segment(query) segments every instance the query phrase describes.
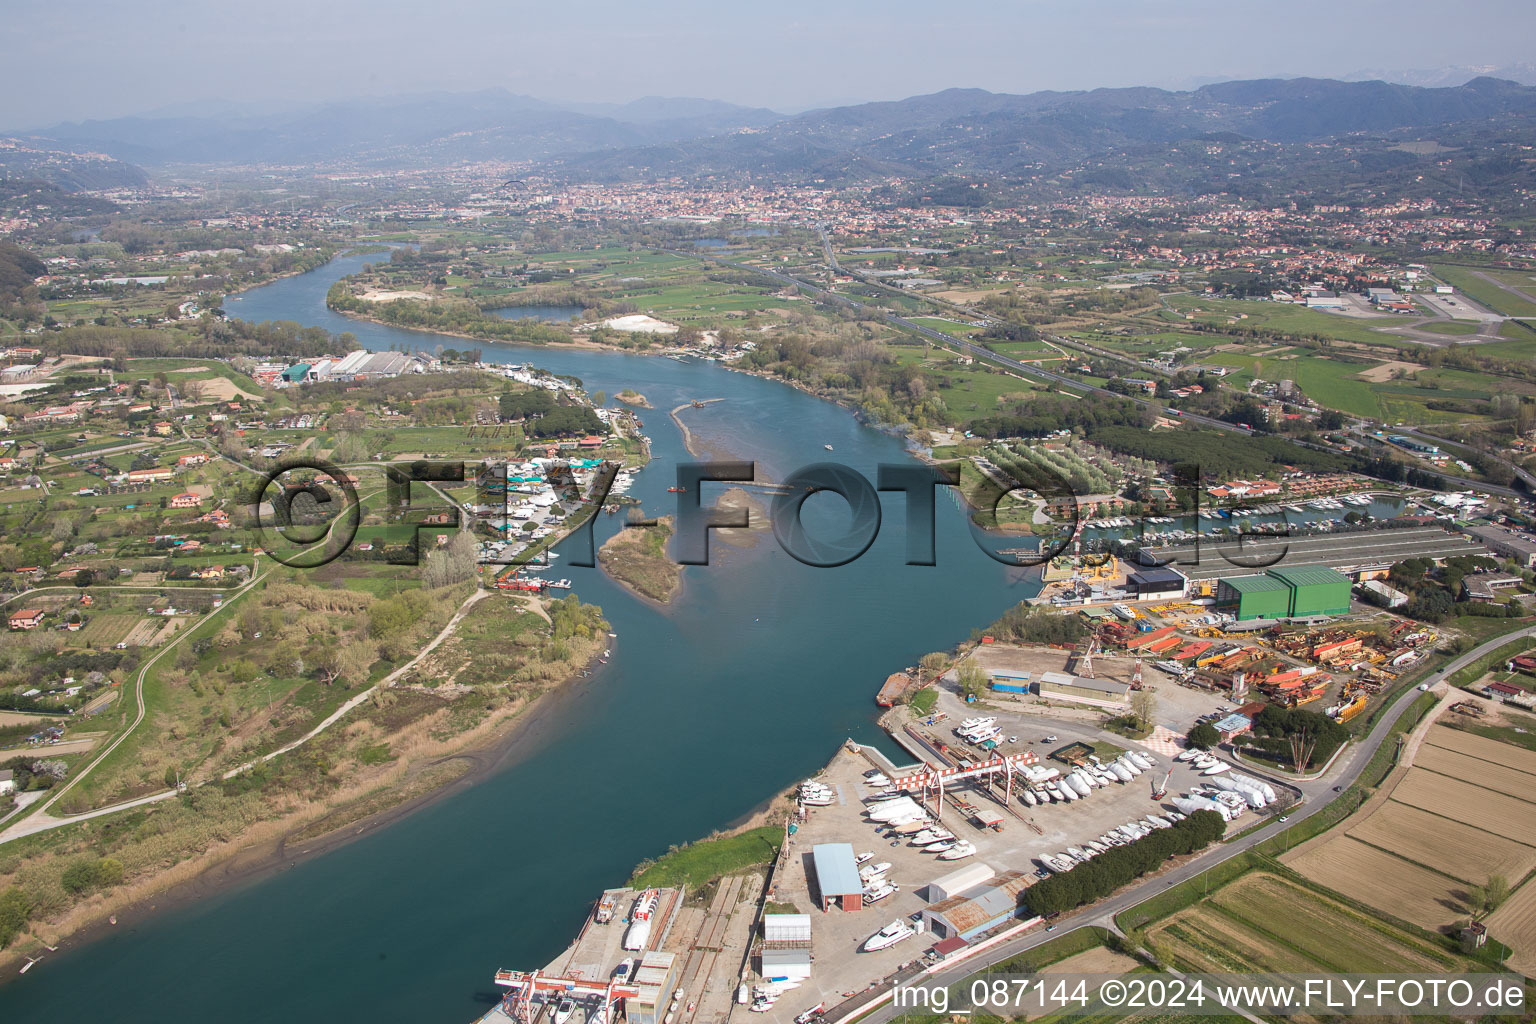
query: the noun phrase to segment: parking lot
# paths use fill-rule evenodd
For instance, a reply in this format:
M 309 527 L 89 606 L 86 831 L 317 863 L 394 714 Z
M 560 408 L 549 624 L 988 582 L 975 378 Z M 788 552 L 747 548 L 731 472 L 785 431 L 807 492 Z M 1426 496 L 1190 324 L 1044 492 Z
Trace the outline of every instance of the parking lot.
M 886 950 L 872 953 L 855 952 L 870 935 L 896 919 L 917 920 L 931 882 L 962 867 L 982 862 L 996 873 L 1018 869 L 1032 874 L 1040 869 L 1039 854 L 1058 854 L 1070 846 L 1081 846 L 1119 826 L 1172 808 L 1171 799 L 1201 782 L 1199 771 L 1143 744 L 1104 733 L 1095 720 L 1043 717 L 1005 702 L 966 706 L 952 688 L 944 687 L 938 709 L 949 717 L 921 730 L 950 744 L 956 757 L 964 753 L 964 744 L 951 731 L 963 718 L 976 715 L 996 716 L 1005 736 L 999 755 L 1032 750 L 1045 766 L 1066 768 L 1050 754 L 1075 741 L 1095 745 L 1106 761 L 1122 750 L 1139 750 L 1156 764 L 1129 782 L 1094 789 L 1087 798 L 1032 807 L 1019 800 L 1017 778 L 1014 801 L 1005 807 L 1001 775 L 990 789 L 980 778 L 961 782 L 945 792 L 1004 816 L 1000 832 L 980 826 L 947 802 L 938 815 L 942 826 L 977 847 L 974 856 L 950 862 L 877 832 L 878 824 L 868 818 L 865 800 L 877 790 L 863 778 L 873 763 L 867 757 L 844 750 L 816 779 L 833 790 L 833 804 L 811 808 L 791 842 L 786 868 L 779 875 L 770 901 L 785 913 L 790 905 L 812 917 L 813 974 L 808 980 L 782 997 L 764 1016 L 771 1021 L 789 1021 L 794 1015 L 824 1000 L 829 1007 L 924 955 L 935 940 L 922 932 Z M 811 849 L 821 843 L 849 843 L 856 854 L 871 853 L 870 863 L 889 862 L 887 876 L 900 890 L 877 903 L 852 912 L 819 909 Z M 1169 690 L 1168 714 L 1187 725 L 1222 703 L 1216 696 L 1163 683 L 1157 693 Z M 1251 811 L 1229 826 L 1237 830 L 1257 820 Z M 1151 799 L 1172 767 L 1164 800 Z

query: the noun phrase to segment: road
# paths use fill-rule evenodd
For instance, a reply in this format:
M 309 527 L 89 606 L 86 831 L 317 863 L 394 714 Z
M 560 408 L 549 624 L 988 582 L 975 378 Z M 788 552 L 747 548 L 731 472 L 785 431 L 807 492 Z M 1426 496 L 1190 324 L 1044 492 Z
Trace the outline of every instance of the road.
M 132 801 L 79 816 L 61 819 L 47 815 L 48 810 L 72 789 L 81 782 L 136 730 L 147 715 L 147 707 L 143 693 L 144 682 L 150 669 L 163 657 L 193 633 L 195 629 L 186 629 L 145 662 L 136 676 L 134 690 L 137 711 L 131 724 L 63 786 L 59 788 L 29 816 L 0 833 L 0 843 L 35 832 L 95 816 L 110 810 L 118 810 L 145 801 Z M 268 574 L 261 572 L 232 594 L 221 611 L 231 607 Z M 170 790 L 158 798 L 176 794 L 174 790 Z
M 139 708 L 134 721 L 124 733 L 65 787 L 28 815 L 0 833 L 0 844 L 26 836 L 161 801 L 179 795 L 186 787 L 173 788 L 68 817 L 57 817 L 47 813 L 49 807 L 70 788 L 77 783 L 136 728 L 145 716 L 145 705 L 142 695 L 142 684 L 149 667 L 174 644 L 192 632 L 187 630 L 141 670 L 136 686 Z M 410 660 L 373 685 L 346 701 L 330 715 L 304 735 L 280 748 L 207 780 L 203 784 L 226 780 L 298 747 L 324 732 L 381 688 L 389 685 L 409 671 L 448 638 L 472 607 L 491 592 L 477 589 L 459 608 L 442 631 Z M 264 577 L 264 573 L 245 587 L 241 593 Z
M 776 270 L 703 254 L 678 252 L 677 255 L 698 257 L 740 270 L 756 273 L 868 316 L 876 317 L 942 345 L 1015 371 L 1023 376 L 1036 378 L 1078 391 L 1127 400 L 1158 412 L 1166 408 L 1160 404 L 1081 382 L 1069 376 L 1016 360 L 966 340 L 929 328 Z M 1447 486 L 1480 489 L 1510 497 L 1520 498 L 1536 491 L 1536 477 L 1496 455 L 1491 456 L 1511 468 L 1527 488 L 1526 492 L 1485 482 L 1439 473 Z M 1252 436 L 1255 431 L 1235 424 L 1189 412 L 1179 413 L 1180 420 L 1224 432 Z M 1325 445 L 1313 444 L 1281 434 L 1276 435 L 1300 447 L 1337 454 L 1336 450 Z M 829 262 L 835 268 L 830 242 L 822 225 L 817 226 Z M 1420 434 L 1432 443 L 1444 444 L 1444 440 Z M 1402 428 L 1404 434 L 1414 434 L 1414 430 Z
M 954 968 L 966 975 L 977 973 L 1079 928 L 1103 924 L 1174 885 L 1187 881 L 1279 834 L 1274 828 L 1265 828 L 1230 843 L 1220 845 L 1186 863 L 1066 917 L 1052 932 L 1037 930 L 987 950 L 984 955 Z M 1346 790 L 1357 781 L 1402 714 L 1418 699 L 1421 690 L 1413 686 L 1398 697 L 1362 741 L 1356 741 L 1323 778 L 1297 784 L 1305 796 L 1301 807 L 1288 815 L 1290 827 L 1323 810 L 1330 804 L 1335 790 Z M 1422 681 L 1432 688 L 1440 685 L 1447 676 L 1516 638 L 1536 636 L 1536 625 L 1491 639 L 1448 663 Z M 863 1019 L 870 1024 L 885 1024 L 908 1011 L 884 1005 Z M 888 995 L 892 986 L 884 985 L 869 992 L 866 1002 Z M 863 1011 L 839 1016 L 846 1020 Z

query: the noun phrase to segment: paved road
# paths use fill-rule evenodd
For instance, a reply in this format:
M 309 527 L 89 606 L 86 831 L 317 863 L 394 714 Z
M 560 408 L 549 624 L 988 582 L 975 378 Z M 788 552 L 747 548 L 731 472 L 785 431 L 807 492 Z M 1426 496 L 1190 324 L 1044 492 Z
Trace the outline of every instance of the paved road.
M 1038 928 L 1018 938 L 992 948 L 973 962 L 967 961 L 959 968 L 968 974 L 978 972 L 1074 930 L 1106 922 L 1172 886 L 1195 877 L 1279 834 L 1275 828 L 1264 828 L 1233 842 L 1221 845 L 1179 867 L 1065 918 L 1051 933 Z M 1351 745 L 1323 778 L 1297 784 L 1304 794 L 1304 804 L 1288 815 L 1291 826 L 1329 807 L 1335 789 L 1346 790 L 1356 782 L 1403 712 L 1421 695 L 1415 686 L 1402 693 L 1381 716 L 1365 738 Z M 1536 625 L 1489 640 L 1460 656 L 1424 680 L 1430 687 L 1437 687 L 1449 675 L 1515 638 L 1536 636 Z M 907 1011 L 884 1005 L 863 1019 L 870 1024 L 882 1024 L 903 1015 Z M 888 988 L 872 991 L 871 997 L 888 992 Z
M 124 731 L 63 786 L 59 788 L 29 816 L 0 833 L 0 843 L 28 834 L 115 810 L 119 810 L 145 802 L 150 802 L 148 798 L 64 819 L 53 818 L 46 812 L 84 779 L 137 729 L 147 715 L 147 707 L 143 694 L 144 681 L 150 669 L 163 657 L 193 633 L 195 629 L 187 629 L 168 643 L 142 666 L 136 678 L 134 693 L 137 706 L 134 720 Z M 267 575 L 261 572 L 232 594 L 221 610 L 226 610 Z M 161 800 L 176 793 L 175 789 L 155 797 Z
M 62 790 L 27 816 L 0 833 L 0 844 L 21 837 L 165 800 L 185 791 L 186 785 L 67 817 L 58 817 L 48 814 L 48 808 L 70 787 L 77 783 L 138 726 L 146 713 L 142 693 L 142 681 L 153 660 L 140 673 L 138 684 L 139 710 L 134 722 L 116 741 Z M 462 619 L 477 602 L 491 594 L 487 590 L 476 590 L 460 607 L 441 632 L 409 661 L 375 684 L 346 701 L 324 720 L 300 738 L 278 749 L 223 773 L 217 780 L 229 779 L 254 766 L 292 750 L 319 735 L 372 695 L 378 689 L 391 684 L 439 646 L 453 631 Z M 247 588 L 262 579 L 264 575 L 252 580 Z M 191 633 L 188 629 L 172 645 Z

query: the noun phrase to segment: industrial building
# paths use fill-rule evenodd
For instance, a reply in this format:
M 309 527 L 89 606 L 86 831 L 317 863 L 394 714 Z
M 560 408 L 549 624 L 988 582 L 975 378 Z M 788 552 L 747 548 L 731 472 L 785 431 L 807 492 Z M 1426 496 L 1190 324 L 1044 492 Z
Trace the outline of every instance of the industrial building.
M 626 998 L 624 1006 L 626 1019 L 632 1024 L 661 1024 L 667 1013 L 672 992 L 678 981 L 674 953 L 650 951 L 642 955 L 631 979 L 639 991 L 637 996 Z
M 1350 606 L 1351 579 L 1335 570 L 1319 564 L 1272 568 L 1261 574 L 1220 579 L 1216 593 L 1216 606 L 1240 620 L 1319 617 L 1347 613 Z
M 1451 533 L 1437 524 L 1284 537 L 1246 536 L 1241 543 L 1208 538 L 1198 544 L 1184 543 L 1157 548 L 1152 552 L 1160 562 L 1176 563 L 1195 589 L 1203 582 L 1253 574 L 1268 565 L 1324 565 L 1361 579 L 1385 571 L 1398 562 L 1411 558 L 1441 559 L 1453 556 L 1485 555 L 1488 550 L 1464 534 Z
M 1289 614 L 1290 588 L 1283 582 L 1262 573 L 1223 579 L 1218 582 L 1215 598 L 1217 608 L 1234 615 L 1240 620 L 1281 618 Z
M 844 911 L 855 911 L 861 909 L 864 886 L 860 879 L 852 846 L 845 843 L 815 845 L 812 851 L 817 890 L 823 912 L 828 911 L 834 905 L 839 905 Z
M 984 863 L 973 862 L 928 883 L 926 898 L 932 903 L 936 903 L 954 898 L 989 881 L 994 876 L 994 870 Z
M 998 669 L 990 671 L 990 685 L 993 691 L 1024 694 L 1030 693 L 1032 674 L 1028 672 Z
M 1289 613 L 1290 618 L 1305 618 L 1348 613 L 1350 606 L 1351 582 L 1349 578 L 1336 570 L 1320 565 L 1278 566 L 1268 570 L 1266 574 L 1290 587 Z
M 811 975 L 811 920 L 808 914 L 764 914 L 762 919 L 763 937 L 759 953 L 759 973 L 763 978 L 774 980 L 802 981 Z
M 1529 537 L 1495 526 L 1466 526 L 1465 532 L 1480 541 L 1492 552 L 1500 557 L 1515 560 L 1522 568 L 1536 568 L 1536 542 Z
M 1020 896 L 1031 883 L 1033 877 L 1023 871 L 1008 871 L 993 877 L 984 883 L 961 894 L 932 904 L 920 911 L 926 929 L 939 939 L 959 938 L 967 940 L 1002 924 L 1020 914 Z
M 1048 671 L 1041 674 L 1036 690 L 1041 697 L 1063 700 L 1100 707 L 1119 709 L 1127 706 L 1129 688 L 1128 684 L 1105 680 L 1100 680 L 1074 676 L 1063 672 Z
M 1138 570 L 1129 574 L 1126 587 L 1133 593 L 1136 600 L 1151 600 L 1180 598 L 1185 595 L 1188 584 L 1188 578 L 1176 570 L 1164 567 Z

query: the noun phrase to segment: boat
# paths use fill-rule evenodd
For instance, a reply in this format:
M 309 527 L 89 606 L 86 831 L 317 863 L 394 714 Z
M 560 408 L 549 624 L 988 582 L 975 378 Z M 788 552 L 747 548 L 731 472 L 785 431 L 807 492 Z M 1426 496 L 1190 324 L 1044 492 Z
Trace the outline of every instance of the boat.
M 1090 795 L 1091 791 L 1091 786 L 1083 780 L 1081 776 L 1074 772 L 1066 776 L 1064 780 L 1079 797 L 1086 797 Z
M 660 893 L 658 889 L 645 889 L 636 899 L 630 917 L 631 922 L 622 941 L 623 949 L 634 952 L 645 949 L 650 937 L 651 919 L 659 905 Z
M 824 444 L 824 449 L 828 451 L 833 451 L 834 449 L 831 444 Z
M 1025 789 L 1020 792 L 1020 800 L 1028 806 L 1037 806 L 1037 799 L 1032 791 Z
M 1155 761 L 1146 755 L 1132 750 L 1128 756 L 1137 764 L 1144 769 L 1150 770 L 1155 767 Z
M 956 843 L 949 849 L 940 853 L 939 860 L 958 860 L 975 854 L 976 848 L 971 842 L 963 840 Z
M 862 952 L 875 952 L 889 948 L 915 934 L 915 930 L 906 921 L 898 920 L 888 924 L 869 937 L 860 947 Z
M 1086 861 L 1090 856 L 1082 849 L 1074 846 L 1069 846 L 1065 852 L 1079 862 Z
M 995 717 L 976 717 L 963 720 L 958 727 L 961 730 L 968 730 L 975 727 L 995 724 L 997 720 Z
M 1229 770 L 1229 766 L 1225 763 L 1217 762 L 1203 770 L 1201 774 L 1205 776 L 1213 776 Z
M 824 794 L 810 795 L 802 794 L 799 798 L 799 802 L 806 806 L 830 806 L 834 801 L 832 794 Z
M 890 862 L 882 862 L 872 865 L 866 865 L 860 872 L 860 876 L 866 883 L 875 878 L 883 875 L 890 870 L 891 866 Z
M 933 829 L 922 831 L 912 838 L 909 845 L 916 847 L 923 847 L 942 842 L 952 842 L 955 838 L 954 834 L 944 830 Z
M 567 590 L 572 589 L 573 585 L 572 581 L 568 579 L 562 578 L 563 579 L 552 581 L 545 581 L 545 587 L 552 589 L 558 589 Z
M 554 1024 L 565 1024 L 573 1014 L 576 1005 L 572 997 L 566 996 L 559 1001 L 553 1013 L 553 1018 Z
M 950 851 L 956 844 L 955 840 L 951 839 L 927 845 L 921 852 L 940 854 Z
M 882 884 L 873 890 L 866 890 L 862 896 L 863 905 L 871 905 L 895 893 L 898 889 L 895 885 L 887 882 Z
M 667 488 L 667 493 L 686 493 L 686 488 L 685 488 L 675 486 Z
M 870 851 L 859 854 L 856 858 L 856 865 L 864 865 L 874 857 L 874 853 Z

